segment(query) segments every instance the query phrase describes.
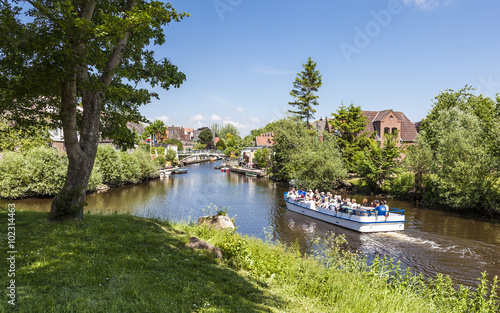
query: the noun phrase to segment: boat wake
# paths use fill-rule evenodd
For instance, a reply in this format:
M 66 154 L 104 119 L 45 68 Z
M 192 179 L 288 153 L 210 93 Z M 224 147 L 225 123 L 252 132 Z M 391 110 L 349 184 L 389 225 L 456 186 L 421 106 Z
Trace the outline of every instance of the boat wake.
M 409 243 L 415 245 L 414 248 L 422 248 L 426 250 L 432 250 L 435 252 L 444 252 L 457 254 L 458 258 L 464 258 L 477 259 L 481 257 L 469 247 L 461 247 L 455 244 L 448 244 L 446 240 L 441 243 L 435 242 L 437 241 L 412 236 L 404 233 L 389 232 L 385 233 L 372 234 L 369 236 L 363 236 L 362 240 L 365 247 L 374 252 L 377 250 L 377 246 L 382 246 L 387 247 L 389 242 L 391 247 L 394 248 L 401 246 L 399 245 Z M 405 246 L 406 249 L 409 248 Z

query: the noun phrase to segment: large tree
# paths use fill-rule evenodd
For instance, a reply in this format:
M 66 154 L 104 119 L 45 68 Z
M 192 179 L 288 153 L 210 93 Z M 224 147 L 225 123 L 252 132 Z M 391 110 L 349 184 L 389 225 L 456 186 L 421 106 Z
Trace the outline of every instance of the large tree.
M 108 122 L 104 125 L 125 127 L 125 123 L 113 123 L 113 119 L 125 116 L 139 120 L 138 106 L 147 103 L 158 94 L 136 87 L 145 83 L 167 89 L 172 86 L 177 87 L 185 80 L 185 75 L 166 59 L 156 60 L 153 50 L 145 49 L 153 44 L 162 45 L 165 41 L 164 26 L 186 17 L 187 13 L 178 13 L 170 4 L 159 1 L 135 0 L 111 0 L 107 1 L 87 0 L 13 0 L 0 3 L 0 114 L 6 114 L 19 125 L 24 126 L 37 123 L 44 123 L 62 126 L 64 133 L 64 141 L 69 161 L 66 181 L 62 190 L 53 200 L 50 215 L 52 219 L 82 218 L 86 189 L 95 160 L 102 119 Z
M 304 120 L 305 118 L 307 125 L 313 117 L 316 110 L 312 107 L 319 104 L 317 99 L 320 97 L 314 94 L 322 84 L 322 76 L 318 70 L 316 70 L 316 62 L 312 61 L 310 56 L 308 60 L 304 65 L 303 63 L 304 70 L 297 74 L 296 78 L 293 84 L 293 89 L 289 94 L 295 98 L 295 102 L 288 102 L 295 109 L 287 111 Z
M 399 170 L 399 165 L 401 161 L 401 150 L 397 145 L 399 142 L 398 138 L 399 134 L 397 132 L 393 133 L 384 134 L 383 143 L 380 141 L 371 140 L 368 145 L 361 154 L 357 154 L 354 158 L 357 173 L 364 178 L 369 188 L 373 190 L 380 189 L 386 180 L 388 178 Z
M 166 142 L 168 139 L 167 127 L 165 125 L 163 121 L 159 120 L 155 120 L 154 122 L 149 125 L 145 127 L 145 130 L 143 134 L 143 138 L 148 138 L 152 135 L 154 135 L 157 142 Z
M 271 172 L 274 178 L 279 181 L 289 181 L 293 179 L 297 180 L 300 187 L 329 189 L 337 187 L 339 182 L 345 177 L 346 173 L 345 169 L 342 163 L 340 150 L 333 135 L 325 134 L 322 142 L 316 132 L 305 126 L 303 122 L 295 118 L 286 118 L 276 122 L 276 128 L 274 132 L 274 138 L 275 144 L 272 148 L 271 159 Z
M 200 143 L 206 145 L 208 149 L 214 148 L 213 147 L 213 136 L 212 131 L 208 128 L 206 128 L 202 130 L 198 136 L 199 142 Z
M 485 211 L 500 211 L 498 200 L 500 193 L 499 157 L 500 135 L 499 110 L 498 101 L 482 96 L 472 95 L 470 86 L 458 91 L 446 90 L 437 96 L 432 109 L 422 123 L 418 140 L 419 146 L 409 151 L 408 158 L 408 164 L 415 174 L 416 187 L 422 189 L 425 181 L 425 199 L 461 209 L 481 209 Z
M 368 122 L 367 117 L 363 114 L 360 106 L 355 106 L 351 103 L 347 108 L 342 104 L 336 113 L 332 113 L 333 119 L 328 121 L 332 128 L 333 132 L 338 139 L 338 144 L 342 151 L 342 157 L 345 164 L 349 171 L 355 171 L 354 157 L 359 154 L 370 145 L 372 140 L 370 137 L 371 133 L 366 131 Z

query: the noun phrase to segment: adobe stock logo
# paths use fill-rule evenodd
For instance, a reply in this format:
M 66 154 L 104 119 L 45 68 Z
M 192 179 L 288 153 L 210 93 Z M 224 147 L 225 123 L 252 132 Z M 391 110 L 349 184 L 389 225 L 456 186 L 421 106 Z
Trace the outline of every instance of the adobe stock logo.
M 382 31 L 385 28 L 391 23 L 393 16 L 400 14 L 404 9 L 404 5 L 401 0 L 391 0 L 388 4 L 386 9 L 376 12 L 372 10 L 370 14 L 374 18 L 365 24 L 364 28 L 355 27 L 354 30 L 355 33 L 352 44 L 344 42 L 340 43 L 340 48 L 347 62 L 351 63 L 353 54 L 360 54 L 364 48 L 368 47 L 373 38 L 377 37 Z
M 224 15 L 228 12 L 232 12 L 235 8 L 243 3 L 243 0 L 217 0 L 213 1 L 213 6 L 218 15 L 220 20 L 224 22 Z

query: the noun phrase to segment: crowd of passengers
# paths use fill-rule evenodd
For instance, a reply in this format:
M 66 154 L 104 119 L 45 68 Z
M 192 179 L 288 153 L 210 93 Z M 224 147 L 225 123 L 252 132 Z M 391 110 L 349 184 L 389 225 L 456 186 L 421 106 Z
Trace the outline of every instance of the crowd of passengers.
M 314 201 L 316 208 L 323 208 L 339 212 L 357 215 L 366 216 L 371 212 L 375 212 L 377 215 L 384 216 L 388 215 L 389 208 L 385 200 L 380 201 L 376 199 L 369 204 L 367 199 L 363 199 L 363 204 L 356 203 L 356 199 L 343 198 L 339 195 L 334 195 L 328 191 L 326 194 L 317 190 L 314 191 L 310 190 L 306 192 L 304 187 L 297 191 L 295 188 L 291 188 L 287 193 L 288 198 L 299 202 Z

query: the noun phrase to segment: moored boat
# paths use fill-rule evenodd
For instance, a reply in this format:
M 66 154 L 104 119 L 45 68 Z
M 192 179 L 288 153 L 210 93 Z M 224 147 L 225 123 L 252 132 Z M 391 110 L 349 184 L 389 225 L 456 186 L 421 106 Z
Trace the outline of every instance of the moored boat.
M 328 208 L 316 208 L 315 203 L 311 201 L 296 200 L 290 197 L 285 192 L 284 199 L 288 210 L 336 225 L 354 230 L 360 232 L 377 232 L 400 231 L 404 230 L 405 217 L 404 210 L 392 208 L 389 209 L 388 214 L 384 215 L 379 215 L 373 210 L 361 210 L 351 209 L 347 210 L 335 209 L 332 205 Z
M 180 168 L 175 169 L 173 170 L 173 174 L 186 174 L 188 170 L 186 169 Z
M 218 164 L 220 165 L 216 165 L 215 164 L 214 169 L 220 169 L 224 166 L 222 165 Z
M 251 177 L 257 177 L 258 176 L 257 173 L 249 172 L 245 172 L 245 175 Z

